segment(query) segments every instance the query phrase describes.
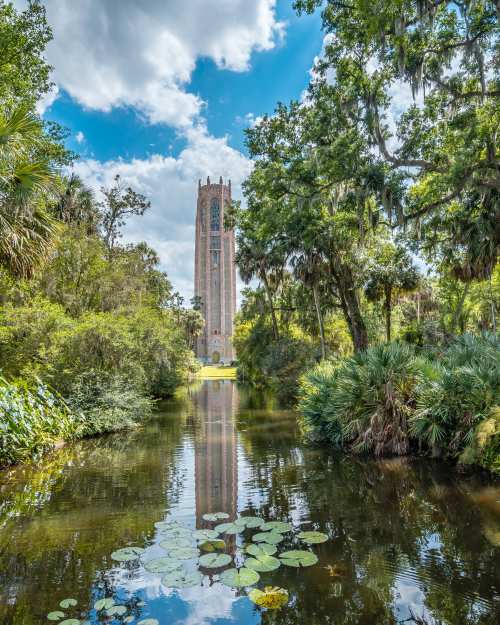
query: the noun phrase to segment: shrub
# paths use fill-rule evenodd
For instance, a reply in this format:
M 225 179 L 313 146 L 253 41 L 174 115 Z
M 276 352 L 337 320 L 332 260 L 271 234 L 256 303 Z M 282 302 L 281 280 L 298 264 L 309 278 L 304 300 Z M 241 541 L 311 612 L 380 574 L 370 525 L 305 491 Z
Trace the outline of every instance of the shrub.
M 4 378 L 0 376 L 0 466 L 11 464 L 29 459 L 53 447 L 58 440 L 67 439 L 74 437 L 78 427 L 76 419 L 62 399 L 53 393 L 43 384 L 39 382 L 29 385 L 24 382 L 9 382 Z

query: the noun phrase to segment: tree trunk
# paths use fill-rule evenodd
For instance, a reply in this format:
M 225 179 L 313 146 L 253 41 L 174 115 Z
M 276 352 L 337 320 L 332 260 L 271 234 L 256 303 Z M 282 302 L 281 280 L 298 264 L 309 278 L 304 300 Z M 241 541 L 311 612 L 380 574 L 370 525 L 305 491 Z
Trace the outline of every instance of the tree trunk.
M 465 300 L 469 289 L 470 283 L 466 281 L 464 289 L 456 308 L 453 318 L 451 331 L 454 332 L 459 322 Z
M 385 292 L 385 301 L 384 306 L 386 318 L 386 338 L 387 342 L 391 342 L 391 326 L 392 304 L 392 288 L 387 285 L 384 290 Z
M 321 312 L 320 301 L 317 284 L 314 284 L 312 288 L 314 300 L 318 322 L 320 336 L 322 359 L 324 360 L 326 357 L 326 349 L 324 331 L 323 317 Z
M 334 258 L 331 266 L 331 270 L 338 290 L 345 319 L 348 325 L 352 340 L 355 352 L 364 351 L 368 346 L 368 338 L 365 324 L 361 312 L 357 292 L 355 287 L 351 269 L 348 265 L 339 262 Z
M 264 284 L 265 289 L 268 300 L 270 310 L 272 319 L 273 333 L 275 341 L 278 341 L 280 337 L 279 332 L 277 320 L 275 311 L 273 301 L 271 290 L 265 272 L 262 272 L 261 277 Z

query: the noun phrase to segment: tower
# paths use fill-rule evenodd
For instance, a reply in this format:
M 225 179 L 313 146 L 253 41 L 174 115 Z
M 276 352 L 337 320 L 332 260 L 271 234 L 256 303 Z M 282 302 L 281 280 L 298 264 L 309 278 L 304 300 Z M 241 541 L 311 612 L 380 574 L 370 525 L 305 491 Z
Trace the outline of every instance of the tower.
M 197 341 L 197 356 L 206 363 L 228 363 L 235 358 L 232 343 L 233 326 L 236 306 L 236 276 L 234 260 L 235 246 L 233 230 L 225 230 L 224 225 L 224 212 L 231 202 L 231 182 L 225 185 L 221 177 L 218 184 L 212 184 L 207 177 L 207 184 L 203 186 L 199 180 L 196 223 L 195 266 L 195 295 L 200 298 L 202 315 L 205 321 L 204 331 Z

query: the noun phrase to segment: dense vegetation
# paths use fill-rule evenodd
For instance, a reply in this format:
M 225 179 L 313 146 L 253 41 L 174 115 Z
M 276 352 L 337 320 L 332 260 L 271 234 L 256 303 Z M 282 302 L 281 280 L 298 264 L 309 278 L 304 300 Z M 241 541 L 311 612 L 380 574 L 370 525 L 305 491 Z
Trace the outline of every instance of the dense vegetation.
M 191 347 L 202 322 L 198 311 L 184 309 L 182 301 L 159 266 L 159 256 L 146 244 L 123 245 L 120 233 L 130 215 L 140 216 L 150 207 L 146 197 L 123 184 L 119 177 L 96 197 L 69 168 L 75 157 L 64 148 L 64 130 L 39 118 L 35 104 L 50 88 L 50 69 L 42 54 L 52 35 L 42 6 L 35 1 L 23 12 L 17 12 L 10 3 L 0 3 L 0 209 L 0 447 L 0 466 L 28 458 L 61 440 L 129 427 L 150 412 L 154 398 L 167 397 L 196 367 Z
M 497 312 L 500 301 L 500 273 L 497 263 L 500 240 L 500 153 L 497 140 L 500 123 L 500 51 L 498 3 L 487 0 L 460 3 L 413 0 L 368 3 L 363 0 L 295 0 L 298 12 L 312 12 L 321 6 L 326 42 L 304 99 L 277 107 L 273 116 L 265 116 L 247 132 L 247 145 L 255 165 L 244 185 L 246 206 L 234 206 L 231 218 L 237 230 L 237 261 L 244 281 L 258 283 L 245 291 L 235 338 L 243 378 L 295 394 L 300 376 L 307 371 L 299 393 L 307 424 L 336 445 L 380 453 L 405 453 L 417 448 L 498 467 L 498 406 L 499 402 Z M 402 109 L 395 96 L 403 94 L 414 101 Z M 472 338 L 486 332 L 490 338 Z

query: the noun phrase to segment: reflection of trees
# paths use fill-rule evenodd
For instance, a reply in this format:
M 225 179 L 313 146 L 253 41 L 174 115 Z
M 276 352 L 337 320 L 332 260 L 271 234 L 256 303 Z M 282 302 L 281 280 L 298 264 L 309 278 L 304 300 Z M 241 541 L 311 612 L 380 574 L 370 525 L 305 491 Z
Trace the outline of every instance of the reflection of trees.
M 61 449 L 34 466 L 11 471 L 0 493 L 3 526 L 0 530 L 0 622 L 4 625 L 22 623 L 26 625 L 37 623 L 66 596 L 73 596 L 79 600 L 79 607 L 90 603 L 93 582 L 107 577 L 106 571 L 113 566 L 109 556 L 113 550 L 128 543 L 141 545 L 153 538 L 154 522 L 162 519 L 179 497 L 183 480 L 178 474 L 179 468 L 174 459 L 181 442 L 184 422 L 190 402 L 181 400 L 169 407 L 175 410 L 175 419 L 162 413 L 141 429 L 86 441 Z

